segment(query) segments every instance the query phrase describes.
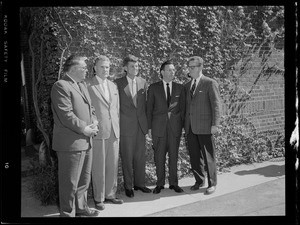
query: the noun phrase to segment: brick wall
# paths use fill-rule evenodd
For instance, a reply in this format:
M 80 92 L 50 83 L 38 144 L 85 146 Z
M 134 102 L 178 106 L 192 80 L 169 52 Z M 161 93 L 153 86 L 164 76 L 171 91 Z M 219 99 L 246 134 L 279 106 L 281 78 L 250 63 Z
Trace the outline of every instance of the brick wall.
M 243 74 L 238 70 L 233 72 L 239 75 L 238 76 L 238 84 L 241 89 L 250 93 L 250 99 L 246 101 L 243 109 L 239 112 L 252 121 L 258 131 L 277 130 L 284 133 L 285 116 L 284 118 L 285 111 L 284 104 L 285 106 L 284 89 L 284 77 L 283 73 L 284 67 L 284 54 L 283 50 L 278 50 L 274 49 L 266 62 L 262 63 L 262 57 L 260 57 L 258 53 L 254 55 L 248 65 L 247 71 Z M 223 111 L 226 115 L 230 112 L 229 107 L 230 104 L 234 104 L 234 106 L 244 104 L 240 102 L 233 102 L 223 105 Z

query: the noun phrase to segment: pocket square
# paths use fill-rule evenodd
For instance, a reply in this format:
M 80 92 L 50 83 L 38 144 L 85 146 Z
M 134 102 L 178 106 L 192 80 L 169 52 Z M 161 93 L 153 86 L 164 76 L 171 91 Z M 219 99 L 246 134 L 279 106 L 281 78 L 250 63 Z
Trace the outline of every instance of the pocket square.
M 200 89 L 199 93 L 203 92 L 201 91 Z
M 179 95 L 174 97 L 176 97 L 176 98 L 181 96 Z

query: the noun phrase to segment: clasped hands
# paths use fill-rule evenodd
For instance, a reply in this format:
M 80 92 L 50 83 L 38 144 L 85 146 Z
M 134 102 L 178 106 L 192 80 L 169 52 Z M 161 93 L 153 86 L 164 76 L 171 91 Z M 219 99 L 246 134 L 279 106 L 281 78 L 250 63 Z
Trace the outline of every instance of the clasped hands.
M 94 137 L 97 136 L 99 130 L 98 127 L 98 121 L 94 121 L 93 124 L 91 124 L 85 127 L 83 132 L 85 136 L 92 137 L 90 136 Z

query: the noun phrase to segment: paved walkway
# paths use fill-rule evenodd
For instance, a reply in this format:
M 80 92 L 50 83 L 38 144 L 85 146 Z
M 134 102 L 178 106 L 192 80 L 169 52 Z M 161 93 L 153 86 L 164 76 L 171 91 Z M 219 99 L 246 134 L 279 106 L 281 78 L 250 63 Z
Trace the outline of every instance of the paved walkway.
M 216 192 L 211 195 L 204 195 L 205 187 L 201 188 L 197 191 L 191 191 L 190 188 L 194 183 L 194 178 L 190 177 L 179 180 L 179 184 L 183 189 L 184 193 L 177 193 L 169 189 L 167 184 L 160 194 L 144 193 L 140 191 L 135 191 L 135 198 L 128 198 L 123 192 L 118 197 L 124 199 L 124 204 L 121 205 L 107 204 L 105 210 L 101 211 L 99 217 L 142 217 L 185 216 L 271 216 L 276 215 L 285 217 L 285 163 L 284 159 L 276 159 L 261 163 L 257 163 L 246 165 L 241 165 L 232 167 L 229 172 L 223 173 L 218 175 L 218 184 Z M 58 208 L 54 205 L 45 207 L 40 205 L 40 202 L 33 197 L 27 188 L 30 181 L 30 177 L 26 177 L 22 179 L 22 190 L 21 217 L 59 217 Z M 89 207 L 94 208 L 93 199 L 89 199 Z M 155 185 L 148 188 L 154 189 Z

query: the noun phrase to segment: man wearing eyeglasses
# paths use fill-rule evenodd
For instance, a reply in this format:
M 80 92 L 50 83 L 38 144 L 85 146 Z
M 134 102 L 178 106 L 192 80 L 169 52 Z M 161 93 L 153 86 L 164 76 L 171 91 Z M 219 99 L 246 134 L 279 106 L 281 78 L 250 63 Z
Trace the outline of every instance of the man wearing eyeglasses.
M 58 175 L 60 214 L 61 217 L 95 217 L 99 215 L 99 211 L 90 209 L 87 204 L 87 192 L 91 179 L 92 157 L 92 137 L 96 136 L 98 132 L 97 124 L 98 122 L 96 116 L 87 88 L 82 82 L 86 75 L 87 68 L 86 67 L 85 58 L 79 56 L 71 55 L 66 61 L 64 65 L 64 70 L 65 74 L 63 78 L 54 83 L 51 92 L 51 104 L 54 121 L 52 148 L 56 151 L 58 160 Z
M 214 141 L 212 134 L 217 133 L 217 128 L 220 123 L 221 107 L 221 100 L 217 82 L 214 80 L 202 74 L 203 64 L 203 59 L 198 56 L 194 56 L 188 59 L 189 76 L 193 79 L 185 85 L 186 96 L 185 132 L 190 158 L 191 166 L 196 182 L 191 188 L 191 190 L 197 190 L 205 185 L 205 173 L 204 175 L 205 168 L 207 169 L 208 185 L 205 194 L 211 194 L 215 192 L 217 183 L 217 176 Z

